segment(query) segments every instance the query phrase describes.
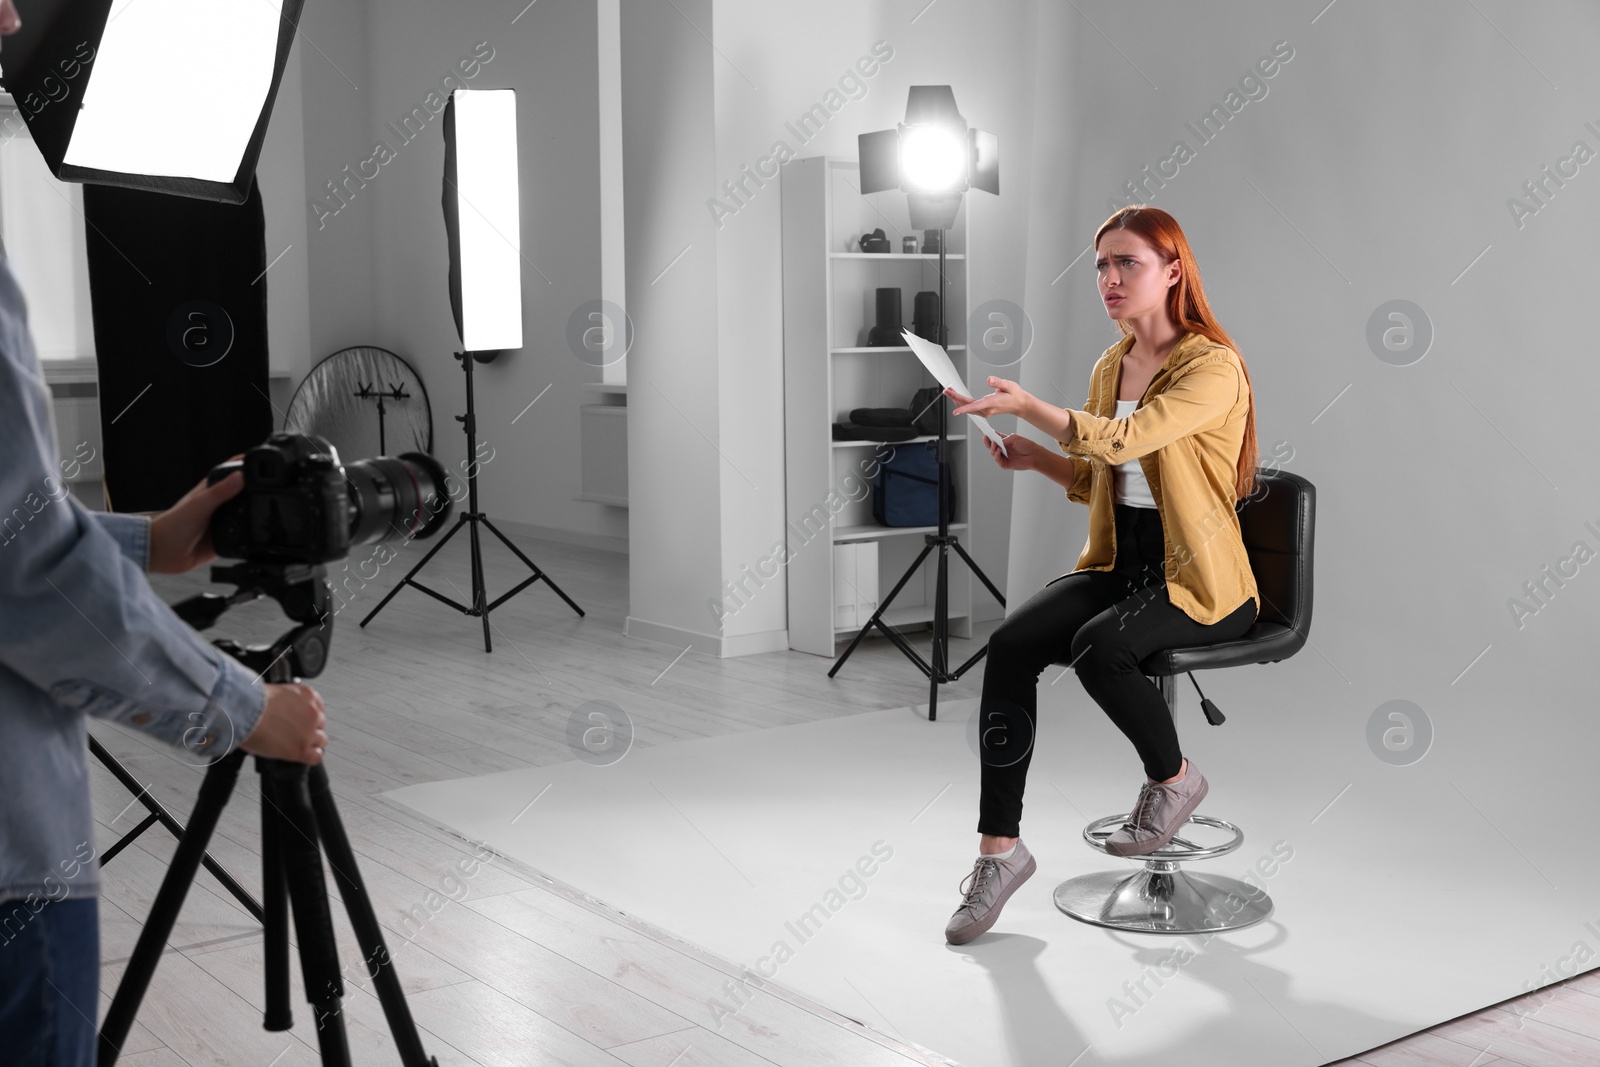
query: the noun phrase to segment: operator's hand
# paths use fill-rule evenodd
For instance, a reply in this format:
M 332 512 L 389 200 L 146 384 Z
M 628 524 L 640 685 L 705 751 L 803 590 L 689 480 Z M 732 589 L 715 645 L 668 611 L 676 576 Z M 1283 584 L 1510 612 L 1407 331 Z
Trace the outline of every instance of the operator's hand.
M 1022 414 L 1033 397 L 1017 383 L 994 376 L 989 376 L 986 383 L 997 391 L 978 399 L 965 396 L 951 386 L 946 388 L 943 394 L 956 401 L 959 406 L 952 410 L 954 415 L 975 414 L 987 419 L 999 415 Z
M 327 740 L 323 699 L 312 687 L 299 683 L 288 684 L 266 683 L 263 687 L 266 693 L 265 707 L 255 727 L 239 747 L 254 755 L 315 765 L 322 763 Z
M 983 440 L 990 453 L 1001 468 L 1012 471 L 1031 470 L 1038 469 L 1037 459 L 1045 451 L 1039 444 L 1018 433 L 1002 434 L 1007 454 L 1002 454 L 1000 447 L 992 440 L 985 436 Z
M 238 471 L 214 485 L 208 486 L 204 478 L 175 504 L 152 519 L 150 530 L 149 570 L 153 573 L 179 574 L 210 563 L 216 559 L 209 528 L 211 517 L 217 506 L 241 492 L 244 476 Z M 243 457 L 239 454 L 230 458 L 235 460 Z

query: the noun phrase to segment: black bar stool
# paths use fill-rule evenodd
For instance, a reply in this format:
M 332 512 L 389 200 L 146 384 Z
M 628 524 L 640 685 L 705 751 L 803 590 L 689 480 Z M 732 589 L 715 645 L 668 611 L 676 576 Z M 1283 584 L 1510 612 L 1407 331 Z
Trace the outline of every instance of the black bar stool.
M 1311 619 L 1315 487 L 1303 477 L 1281 470 L 1257 469 L 1254 492 L 1236 505 L 1242 537 L 1261 598 L 1259 616 L 1244 636 L 1217 644 L 1163 649 L 1143 659 L 1140 670 L 1159 686 L 1170 713 L 1176 716 L 1178 674 L 1196 670 L 1279 662 L 1304 646 Z M 1055 905 L 1063 912 L 1086 923 L 1132 931 L 1179 934 L 1243 928 L 1266 919 L 1274 908 L 1266 892 L 1235 878 L 1184 870 L 1180 864 L 1225 855 L 1243 844 L 1243 830 L 1229 821 L 1195 814 L 1164 847 L 1142 856 L 1142 869 L 1093 872 L 1063 881 L 1054 892 Z M 1103 841 L 1128 819 L 1128 814 L 1098 818 L 1084 827 L 1083 838 L 1093 848 L 1108 856 Z M 1205 846 L 1183 836 L 1189 824 L 1224 832 L 1228 839 Z M 1225 717 L 1202 693 L 1190 673 L 1208 722 L 1220 726 Z

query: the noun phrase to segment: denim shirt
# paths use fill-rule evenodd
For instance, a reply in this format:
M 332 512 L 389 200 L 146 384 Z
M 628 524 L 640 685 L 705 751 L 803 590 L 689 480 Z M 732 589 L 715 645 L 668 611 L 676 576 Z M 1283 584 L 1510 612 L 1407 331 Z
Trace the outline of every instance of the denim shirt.
M 253 672 L 209 643 L 156 595 L 145 578 L 150 552 L 150 518 L 88 511 L 73 498 L 59 475 L 76 461 L 58 457 L 50 402 L 28 329 L 23 295 L 0 248 L 0 901 L 82 898 L 98 895 L 99 877 L 88 779 L 86 714 L 113 721 L 182 748 L 197 766 L 228 752 L 255 728 L 266 694 Z M 0 908 L 0 945 L 10 939 L 25 914 L 16 905 Z

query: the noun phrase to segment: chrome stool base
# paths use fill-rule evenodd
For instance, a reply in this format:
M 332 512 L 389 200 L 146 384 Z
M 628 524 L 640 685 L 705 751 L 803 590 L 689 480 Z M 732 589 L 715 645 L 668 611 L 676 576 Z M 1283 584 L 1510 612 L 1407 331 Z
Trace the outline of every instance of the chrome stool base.
M 1180 861 L 1213 858 L 1236 850 L 1243 841 L 1243 832 L 1231 822 L 1194 814 L 1185 822 L 1229 832 L 1233 838 L 1219 845 L 1202 847 L 1177 834 L 1165 846 L 1142 857 L 1126 857 L 1145 861 L 1142 870 L 1093 872 L 1066 880 L 1056 888 L 1053 898 L 1058 910 L 1086 923 L 1136 932 L 1179 934 L 1239 929 L 1258 923 L 1273 914 L 1272 900 L 1263 890 L 1231 877 L 1182 871 Z M 1091 822 L 1082 832 L 1088 845 L 1107 855 L 1103 842 L 1128 817 L 1116 814 Z

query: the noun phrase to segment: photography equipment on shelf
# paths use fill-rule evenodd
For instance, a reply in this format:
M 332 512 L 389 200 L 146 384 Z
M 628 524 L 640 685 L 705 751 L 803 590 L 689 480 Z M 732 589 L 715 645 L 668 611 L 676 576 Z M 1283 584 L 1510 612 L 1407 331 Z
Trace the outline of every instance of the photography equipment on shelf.
M 872 408 L 864 407 L 852 409 L 847 419 L 833 423 L 832 440 L 866 440 L 886 442 L 903 442 L 922 435 L 937 435 L 939 414 L 936 407 L 943 391 L 937 386 L 920 388 L 913 393 L 910 408 Z
M 873 499 L 873 516 L 880 524 L 892 527 L 939 525 L 953 521 L 956 505 L 954 485 L 950 481 L 949 467 L 938 462 L 936 455 L 937 442 L 930 441 L 900 449 L 880 465 L 874 482 Z M 945 480 L 942 494 L 939 482 L 941 475 Z
M 831 439 L 837 441 L 850 441 L 901 442 L 911 440 L 918 435 L 918 431 L 912 426 L 895 426 L 863 425 L 852 422 L 836 422 L 832 424 Z
M 892 243 L 880 226 L 871 232 L 861 235 L 858 242 L 860 251 L 864 253 L 889 253 L 892 248 Z
M 901 290 L 897 287 L 880 287 L 875 290 L 876 323 L 868 332 L 868 347 L 903 347 Z
M 934 291 L 920 291 L 915 296 L 912 332 L 918 336 L 931 341 L 943 347 L 948 346 L 948 327 L 940 325 L 939 312 L 939 295 Z
M 949 85 L 912 85 L 909 90 L 905 121 L 891 129 L 858 135 L 861 193 L 865 195 L 897 188 L 907 195 L 910 228 L 924 230 L 924 252 L 938 252 L 937 313 L 933 337 L 945 344 L 946 230 L 954 225 L 963 195 L 971 187 L 999 193 L 997 137 L 969 127 L 958 111 Z M 937 507 L 938 533 L 924 535 L 924 547 L 828 672 L 833 677 L 871 629 L 878 627 L 930 680 L 928 717 L 935 720 L 939 684 L 956 681 L 987 653 L 987 644 L 952 672 L 948 667 L 948 551 L 953 549 L 1003 607 L 1006 599 L 947 528 L 954 507 Z M 894 599 L 933 549 L 938 548 L 931 664 L 881 619 Z M 938 472 L 934 488 L 942 500 L 953 490 L 948 471 L 947 405 L 941 402 L 929 406 L 937 409 L 937 441 L 932 442 Z
M 916 254 L 918 251 L 916 235 L 904 235 L 902 238 L 902 252 L 908 254 Z
M 324 874 L 324 852 L 404 1067 L 438 1067 L 423 1048 L 336 806 L 325 767 L 256 756 L 261 795 L 262 904 L 251 911 L 263 921 L 265 988 L 264 1029 L 280 1032 L 291 1028 L 288 922 L 292 910 L 305 994 L 310 1005 L 323 1064 L 348 1067 L 351 1060 L 343 1003 L 345 993 Z M 229 607 L 265 596 L 273 597 L 296 625 L 271 644 L 243 646 L 227 638 L 212 643 L 272 684 L 319 676 L 326 664 L 334 617 L 325 567 L 319 562 L 274 561 L 267 556 L 211 569 L 211 580 L 235 585 L 232 595 L 203 593 L 173 605 L 173 611 L 198 630 L 208 629 Z M 116 1062 L 222 811 L 232 794 L 246 753 L 238 747 L 209 764 L 192 812 L 99 1031 L 99 1066 L 108 1067 Z M 316 557 L 322 534 L 300 539 Z M 296 539 L 270 536 L 261 539 L 270 547 Z
M 522 347 L 517 148 L 515 90 L 479 90 L 453 89 L 443 111 L 444 163 L 442 202 L 447 240 L 449 293 L 454 322 L 464 350 L 452 354 L 465 374 L 466 414 L 455 416 L 467 438 L 469 505 L 445 535 L 359 623 L 364 628 L 403 587 L 411 585 L 464 614 L 481 618 L 486 653 L 492 651 L 490 611 L 542 578 L 581 617 L 586 613 L 479 510 L 477 480 L 479 466 L 476 432 L 473 364 L 491 362 L 503 351 Z M 471 606 L 462 604 L 415 580 L 415 576 L 463 525 L 469 529 Z M 491 603 L 487 599 L 478 526 L 483 525 L 533 571 L 532 575 Z

